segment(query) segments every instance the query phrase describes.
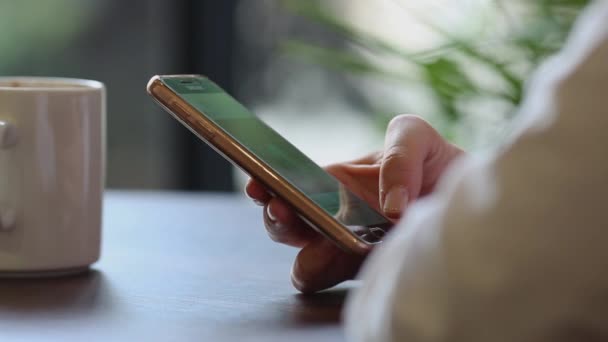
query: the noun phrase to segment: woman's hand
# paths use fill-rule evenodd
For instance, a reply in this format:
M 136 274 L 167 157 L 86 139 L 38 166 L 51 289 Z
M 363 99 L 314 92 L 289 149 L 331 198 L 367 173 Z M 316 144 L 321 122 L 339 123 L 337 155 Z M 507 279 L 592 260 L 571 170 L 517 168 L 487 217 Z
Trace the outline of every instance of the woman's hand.
M 384 150 L 351 162 L 341 163 L 328 166 L 326 170 L 340 181 L 351 191 L 393 220 L 398 220 L 410 203 L 420 197 L 432 192 L 438 180 L 451 161 L 464 152 L 445 140 L 425 121 L 418 117 L 409 115 L 401 115 L 391 121 L 387 130 Z M 305 293 L 326 289 L 355 276 L 364 258 L 344 252 L 315 231 L 299 218 L 290 206 L 280 199 L 271 196 L 261 184 L 254 180 L 250 180 L 246 187 L 246 193 L 258 204 L 264 207 L 264 221 L 268 234 L 274 241 L 301 248 L 293 266 L 291 276 L 294 287 Z

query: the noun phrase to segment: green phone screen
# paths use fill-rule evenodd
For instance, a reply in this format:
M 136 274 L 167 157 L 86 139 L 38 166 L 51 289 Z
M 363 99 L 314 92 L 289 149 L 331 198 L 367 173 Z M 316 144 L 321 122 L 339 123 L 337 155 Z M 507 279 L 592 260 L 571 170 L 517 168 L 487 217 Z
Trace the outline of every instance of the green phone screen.
M 361 199 L 349 191 L 335 178 L 329 174 L 294 146 L 209 79 L 202 77 L 197 78 L 189 77 L 180 78 L 166 77 L 161 80 L 177 94 L 199 111 L 274 170 L 293 186 L 298 189 L 326 212 L 340 221 L 343 225 L 359 230 L 363 227 L 388 226 L 390 222 Z M 361 235 L 366 232 L 356 231 Z

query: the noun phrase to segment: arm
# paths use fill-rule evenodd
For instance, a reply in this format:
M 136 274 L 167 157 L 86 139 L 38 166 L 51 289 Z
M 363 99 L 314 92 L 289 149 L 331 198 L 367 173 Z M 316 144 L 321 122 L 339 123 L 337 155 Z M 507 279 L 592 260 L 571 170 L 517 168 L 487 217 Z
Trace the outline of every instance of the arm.
M 533 89 L 522 109 L 520 127 L 509 145 L 492 155 L 460 160 L 443 178 L 435 193 L 413 205 L 390 239 L 370 257 L 364 266 L 363 274 L 364 284 L 349 300 L 346 314 L 347 332 L 354 341 L 374 341 L 551 341 L 608 339 L 608 260 L 608 209 L 605 204 L 608 188 L 608 2 L 601 1 L 590 7 L 582 18 L 564 52 L 545 66 L 532 84 Z

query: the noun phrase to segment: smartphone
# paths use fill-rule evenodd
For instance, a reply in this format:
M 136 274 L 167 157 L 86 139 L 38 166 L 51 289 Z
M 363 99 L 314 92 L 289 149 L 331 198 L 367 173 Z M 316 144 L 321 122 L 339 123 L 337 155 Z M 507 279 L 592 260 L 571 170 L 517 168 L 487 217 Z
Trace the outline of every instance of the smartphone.
M 200 75 L 169 75 L 165 76 L 154 76 L 147 85 L 147 91 L 155 99 L 158 104 L 193 133 L 232 163 L 266 186 L 273 195 L 281 198 L 293 207 L 301 218 L 320 233 L 344 250 L 358 254 L 366 254 L 377 244 L 381 242 L 386 232 L 392 225 L 391 221 L 371 207 L 284 138 L 209 79 Z

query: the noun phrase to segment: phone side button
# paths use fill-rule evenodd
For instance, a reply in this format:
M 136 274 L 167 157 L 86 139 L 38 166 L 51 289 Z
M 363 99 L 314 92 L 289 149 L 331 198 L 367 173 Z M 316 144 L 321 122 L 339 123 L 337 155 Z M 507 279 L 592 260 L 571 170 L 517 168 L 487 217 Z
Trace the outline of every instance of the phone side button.
M 178 108 L 183 119 L 190 125 L 207 140 L 212 140 L 215 136 L 215 131 L 211 127 L 190 115 L 188 111 L 179 104 L 180 103 L 175 102 L 174 105 Z
M 195 124 L 199 129 L 196 131 L 200 132 L 205 139 L 210 140 L 214 138 L 216 134 L 214 130 L 207 125 L 197 120 L 196 122 L 195 120 Z

